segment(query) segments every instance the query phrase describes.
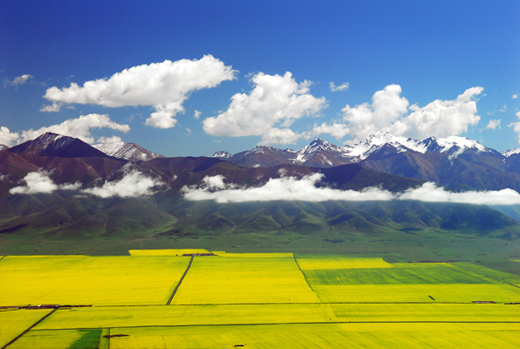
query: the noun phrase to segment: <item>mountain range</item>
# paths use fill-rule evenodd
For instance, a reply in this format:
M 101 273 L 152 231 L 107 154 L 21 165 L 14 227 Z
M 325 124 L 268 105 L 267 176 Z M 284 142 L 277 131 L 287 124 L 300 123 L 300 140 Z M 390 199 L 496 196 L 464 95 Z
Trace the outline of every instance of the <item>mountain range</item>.
M 267 167 L 285 164 L 293 164 L 321 168 L 327 168 L 356 163 L 374 170 L 420 180 L 434 182 L 455 191 L 474 190 L 496 190 L 511 188 L 520 191 L 520 150 L 516 149 L 500 152 L 482 145 L 476 141 L 461 137 L 436 138 L 432 137 L 420 140 L 395 136 L 382 132 L 371 136 L 356 144 L 340 147 L 320 139 L 313 140 L 309 145 L 298 151 L 261 146 L 232 155 L 222 151 L 216 152 L 213 157 L 250 167 Z
M 477 205 L 419 202 L 415 201 L 361 202 L 328 201 L 317 203 L 297 201 L 254 202 L 220 204 L 213 201 L 190 201 L 184 198 L 187 188 L 198 188 L 211 182 L 207 178 L 224 178 L 227 188 L 254 188 L 266 185 L 270 180 L 293 177 L 299 179 L 319 173 L 322 179 L 317 185 L 336 189 L 361 191 L 373 186 L 396 194 L 420 186 L 427 180 L 457 191 L 514 189 L 520 190 L 520 154 L 512 150 L 503 154 L 471 140 L 458 137 L 443 139 L 430 138 L 419 141 L 379 133 L 355 145 L 340 147 L 318 139 L 299 151 L 269 147 L 259 147 L 233 155 L 223 152 L 216 153 L 214 157 L 164 157 L 131 143 L 92 146 L 78 139 L 51 133 L 47 133 L 35 139 L 0 151 L 0 254 L 19 248 L 19 242 L 33 246 L 37 241 L 55 244 L 65 241 L 102 241 L 109 239 L 149 245 L 156 241 L 179 242 L 188 245 L 203 238 L 206 244 L 239 243 L 248 247 L 297 241 L 304 236 L 315 243 L 346 242 L 375 236 L 409 238 L 411 232 L 424 231 L 442 234 L 453 232 L 511 240 L 520 236 L 519 210 L 510 207 L 506 209 Z M 136 192 L 147 177 L 150 185 L 144 191 Z M 91 245 L 92 250 L 103 249 L 102 244 Z M 134 182 L 123 182 L 133 177 Z

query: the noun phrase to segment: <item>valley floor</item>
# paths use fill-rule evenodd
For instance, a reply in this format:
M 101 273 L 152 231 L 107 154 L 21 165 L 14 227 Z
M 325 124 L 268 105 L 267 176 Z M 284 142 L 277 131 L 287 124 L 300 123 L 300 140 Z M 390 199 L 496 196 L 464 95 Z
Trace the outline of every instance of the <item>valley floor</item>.
M 520 276 L 468 262 L 421 260 L 411 262 L 391 263 L 380 257 L 339 254 L 247 253 L 230 253 L 200 249 L 173 249 L 169 250 L 130 250 L 130 256 L 0 256 L 0 278 L 3 282 L 0 297 L 0 348 L 317 348 L 337 347 L 368 348 L 454 348 L 516 348 L 520 346 Z M 520 265 L 520 259 L 509 262 Z

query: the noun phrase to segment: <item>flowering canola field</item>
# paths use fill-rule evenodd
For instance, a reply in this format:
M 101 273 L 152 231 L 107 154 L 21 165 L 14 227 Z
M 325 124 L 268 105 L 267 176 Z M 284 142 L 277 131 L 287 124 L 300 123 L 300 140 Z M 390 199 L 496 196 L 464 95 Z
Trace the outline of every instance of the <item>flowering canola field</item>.
M 213 252 L 202 249 L 186 250 L 133 250 L 128 257 L 53 256 L 7 257 L 0 259 L 0 278 L 2 285 L 0 296 L 0 348 L 315 348 L 338 347 L 361 348 L 452 348 L 520 348 L 520 303 L 520 289 L 517 285 L 520 277 L 469 263 L 388 263 L 380 258 L 353 258 L 341 255 L 294 255 L 290 253 L 266 254 Z

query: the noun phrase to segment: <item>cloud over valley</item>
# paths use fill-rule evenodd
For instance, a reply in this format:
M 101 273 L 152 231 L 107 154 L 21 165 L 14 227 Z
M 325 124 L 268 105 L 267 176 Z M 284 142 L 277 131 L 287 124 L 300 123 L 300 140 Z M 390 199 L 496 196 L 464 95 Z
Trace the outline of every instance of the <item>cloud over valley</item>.
M 431 202 L 458 203 L 484 205 L 515 205 L 520 204 L 520 194 L 512 189 L 505 189 L 497 191 L 473 191 L 458 193 L 448 191 L 431 182 L 426 182 L 422 186 L 399 193 L 395 193 L 376 187 L 366 188 L 360 191 L 335 189 L 316 185 L 324 178 L 323 174 L 315 173 L 299 179 L 292 177 L 270 178 L 264 185 L 257 187 L 239 187 L 233 184 L 226 184 L 223 176 L 219 175 L 205 178 L 200 186 L 185 186 L 182 190 L 185 198 L 192 201 L 213 200 L 219 203 L 265 201 L 307 201 L 312 202 L 335 201 L 376 201 L 411 200 Z

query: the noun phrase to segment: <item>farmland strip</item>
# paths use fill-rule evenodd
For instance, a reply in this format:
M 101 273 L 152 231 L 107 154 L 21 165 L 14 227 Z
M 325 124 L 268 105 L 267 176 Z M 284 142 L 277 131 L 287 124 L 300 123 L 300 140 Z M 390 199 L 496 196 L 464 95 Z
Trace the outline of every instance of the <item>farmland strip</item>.
M 461 268 L 486 277 L 500 282 L 517 288 L 520 288 L 520 286 L 516 285 L 512 283 L 489 276 L 483 273 L 481 273 L 477 271 L 468 269 L 461 265 L 457 265 L 457 267 Z
M 28 332 L 33 328 L 39 324 L 51 315 L 58 310 L 58 306 L 51 311 L 36 322 L 31 326 L 24 331 L 19 335 L 12 340 L 0 349 L 4 349 L 6 348 L 12 344 Z
M 114 328 L 121 329 L 144 328 L 176 328 L 199 327 L 217 327 L 240 326 L 269 326 L 292 325 L 312 325 L 347 324 L 520 324 L 520 321 L 477 321 L 463 320 L 459 321 L 455 320 L 398 320 L 394 321 L 390 320 L 386 321 L 382 320 L 350 321 L 343 320 L 345 321 L 320 321 L 298 322 L 281 322 L 249 323 L 225 323 L 219 324 L 211 323 L 189 324 L 163 325 L 135 325 L 111 327 L 89 327 L 67 328 L 62 328 L 39 330 L 36 331 L 64 331 L 77 330 L 100 329 L 109 329 Z
M 189 263 L 184 273 L 179 281 L 177 285 L 174 289 L 166 305 L 170 305 L 172 300 L 179 288 L 183 280 L 187 274 L 191 266 L 194 259 L 194 256 L 192 255 Z

